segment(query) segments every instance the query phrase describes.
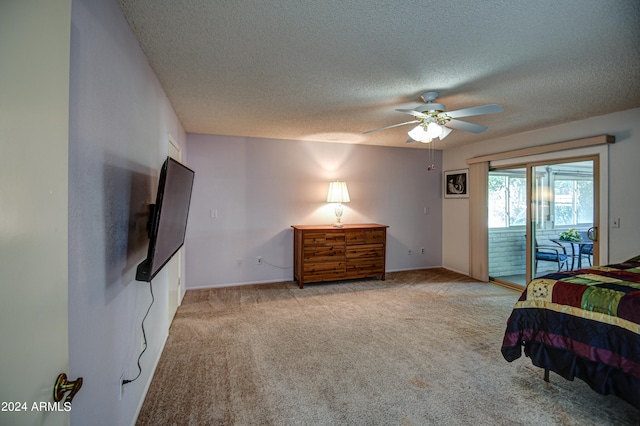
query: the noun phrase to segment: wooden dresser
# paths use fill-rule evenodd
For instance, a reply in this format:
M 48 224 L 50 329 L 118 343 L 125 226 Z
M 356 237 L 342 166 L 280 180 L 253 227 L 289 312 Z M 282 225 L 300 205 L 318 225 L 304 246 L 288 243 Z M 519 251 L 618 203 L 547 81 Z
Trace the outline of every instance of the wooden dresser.
M 377 224 L 346 224 L 341 228 L 336 228 L 330 225 L 315 226 L 311 225 L 292 226 L 294 233 L 294 280 L 298 281 L 299 287 L 303 288 L 305 283 L 330 281 L 370 277 L 380 277 L 383 281 L 385 277 L 386 231 L 388 226 Z

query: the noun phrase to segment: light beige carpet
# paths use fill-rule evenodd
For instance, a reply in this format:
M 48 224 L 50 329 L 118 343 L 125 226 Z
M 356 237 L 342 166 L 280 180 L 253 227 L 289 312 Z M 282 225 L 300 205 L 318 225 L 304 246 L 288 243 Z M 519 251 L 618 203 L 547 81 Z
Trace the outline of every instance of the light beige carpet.
M 640 411 L 615 397 L 598 395 L 581 381 L 569 382 L 552 373 L 550 383 L 543 382 L 543 373 L 525 358 L 509 364 L 501 357 L 500 348 L 507 318 L 519 293 L 441 269 L 388 273 L 386 281 L 369 280 L 307 285 L 300 290 L 294 282 L 192 291 L 188 291 L 171 327 L 170 334 L 137 422 L 138 425 L 551 425 L 640 425 Z

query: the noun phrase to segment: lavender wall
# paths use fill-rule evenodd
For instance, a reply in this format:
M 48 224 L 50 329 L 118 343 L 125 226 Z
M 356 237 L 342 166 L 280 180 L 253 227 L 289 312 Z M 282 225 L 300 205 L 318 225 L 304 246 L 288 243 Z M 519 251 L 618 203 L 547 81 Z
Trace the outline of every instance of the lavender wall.
M 123 396 L 119 399 L 120 377 L 131 379 L 138 374 L 137 359 L 142 347 L 141 321 L 151 301 L 149 284 L 134 281 L 136 265 L 146 257 L 148 241 L 145 228 L 149 203 L 154 202 L 159 169 L 168 152 L 169 135 L 185 149 L 186 135 L 127 23 L 116 0 L 74 0 L 72 4 L 71 31 L 69 162 L 69 358 L 71 377 L 83 376 L 83 387 L 74 400 L 71 415 L 72 424 L 128 425 L 133 423 L 167 335 L 167 276 L 162 271 L 153 282 L 155 301 L 145 322 L 148 348 L 141 359 L 142 373 L 138 379 L 126 386 Z
M 387 271 L 440 266 L 442 241 L 441 224 L 441 152 L 433 152 L 438 171 L 427 171 L 430 155 L 428 150 L 377 147 L 334 143 L 275 140 L 188 134 L 188 164 L 196 173 L 186 241 L 187 288 L 194 288 L 292 280 L 293 240 L 291 225 L 333 223 L 335 219 L 332 207 L 325 202 L 329 181 L 339 179 L 347 182 L 352 202 L 345 205 L 343 223 L 359 223 L 374 222 L 388 225 Z M 262 256 L 265 264 L 257 265 L 257 256 Z M 420 247 L 425 247 L 425 254 L 420 254 Z M 410 247 L 414 254 L 407 255 Z

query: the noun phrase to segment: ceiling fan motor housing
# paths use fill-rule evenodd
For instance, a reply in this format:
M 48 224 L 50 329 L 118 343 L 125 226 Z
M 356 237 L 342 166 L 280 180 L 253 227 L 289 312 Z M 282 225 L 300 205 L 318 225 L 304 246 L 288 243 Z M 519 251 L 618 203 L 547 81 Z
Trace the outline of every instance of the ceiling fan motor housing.
M 439 92 L 435 91 L 429 91 L 422 94 L 421 97 L 425 103 L 426 102 L 429 103 L 429 102 L 433 102 L 439 96 Z
M 427 103 L 429 104 L 422 105 L 415 108 L 415 112 L 416 111 L 428 117 L 422 117 L 422 124 L 426 126 L 430 122 L 436 122 L 437 124 L 444 125 L 449 122 L 451 118 L 445 113 L 446 108 L 443 104 Z
M 415 108 L 415 112 L 416 111 L 423 113 L 430 113 L 430 114 L 443 112 L 446 111 L 446 107 L 442 104 L 434 103 L 427 103 L 429 104 L 422 105 Z

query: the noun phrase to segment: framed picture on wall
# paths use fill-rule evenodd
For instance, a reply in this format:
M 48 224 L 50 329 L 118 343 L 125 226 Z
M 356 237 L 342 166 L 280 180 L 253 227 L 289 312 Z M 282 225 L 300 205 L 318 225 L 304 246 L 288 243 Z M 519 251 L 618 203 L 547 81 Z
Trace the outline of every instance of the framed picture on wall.
M 468 173 L 469 169 L 461 169 L 459 170 L 445 171 L 443 180 L 444 188 L 443 187 L 444 198 L 468 198 Z

